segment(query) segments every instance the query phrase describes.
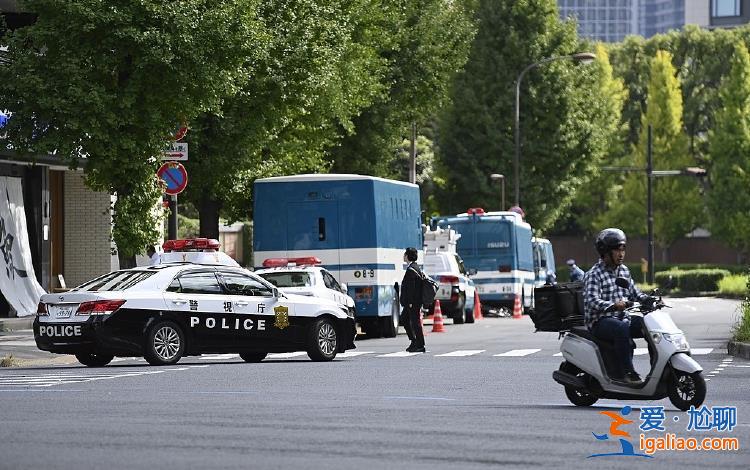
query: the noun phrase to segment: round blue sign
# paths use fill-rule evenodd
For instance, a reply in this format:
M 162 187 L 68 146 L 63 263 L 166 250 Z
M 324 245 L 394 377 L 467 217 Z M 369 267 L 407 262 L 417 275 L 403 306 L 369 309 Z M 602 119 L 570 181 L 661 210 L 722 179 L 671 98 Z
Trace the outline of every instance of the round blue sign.
M 157 173 L 160 178 L 165 182 L 165 193 L 172 195 L 178 194 L 184 190 L 188 182 L 187 173 L 183 165 L 176 162 L 167 162 L 160 167 Z

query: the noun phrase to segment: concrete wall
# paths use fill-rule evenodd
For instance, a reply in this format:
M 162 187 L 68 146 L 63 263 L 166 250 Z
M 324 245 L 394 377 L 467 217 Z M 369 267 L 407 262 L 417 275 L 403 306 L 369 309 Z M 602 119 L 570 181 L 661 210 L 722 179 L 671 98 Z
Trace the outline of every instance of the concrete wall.
M 704 27 L 708 26 L 710 22 L 710 0 L 685 0 L 685 24 L 693 24 Z
M 81 172 L 67 171 L 64 178 L 64 268 L 63 272 L 67 286 L 72 287 L 110 271 L 111 259 L 111 247 L 110 243 L 111 233 L 110 194 L 93 192 L 85 186 Z

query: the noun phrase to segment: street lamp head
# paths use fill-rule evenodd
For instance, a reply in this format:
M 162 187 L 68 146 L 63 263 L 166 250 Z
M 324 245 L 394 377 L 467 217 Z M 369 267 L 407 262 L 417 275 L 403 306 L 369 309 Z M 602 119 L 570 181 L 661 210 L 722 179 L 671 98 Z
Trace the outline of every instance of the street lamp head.
M 586 64 L 590 63 L 596 59 L 596 54 L 589 52 L 582 52 L 571 55 L 572 59 L 578 63 Z
M 501 180 L 505 178 L 506 177 L 502 174 L 498 174 L 494 173 L 495 174 L 491 174 L 490 177 L 493 180 Z

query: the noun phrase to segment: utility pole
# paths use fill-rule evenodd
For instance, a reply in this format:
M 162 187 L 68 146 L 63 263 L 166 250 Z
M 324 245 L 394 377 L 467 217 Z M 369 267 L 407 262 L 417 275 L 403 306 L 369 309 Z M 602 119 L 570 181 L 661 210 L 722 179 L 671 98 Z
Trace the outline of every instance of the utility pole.
M 648 271 L 647 282 L 652 285 L 654 281 L 654 231 L 653 224 L 654 220 L 653 215 L 653 164 L 652 141 L 652 125 L 649 124 L 647 134 L 647 164 L 646 168 L 647 184 L 647 229 L 648 243 L 647 252 Z

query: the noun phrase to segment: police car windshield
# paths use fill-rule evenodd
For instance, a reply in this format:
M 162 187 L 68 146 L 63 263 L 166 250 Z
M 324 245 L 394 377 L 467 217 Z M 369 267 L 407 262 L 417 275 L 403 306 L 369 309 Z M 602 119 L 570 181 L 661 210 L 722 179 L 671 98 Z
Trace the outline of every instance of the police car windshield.
M 312 279 L 308 272 L 276 272 L 274 273 L 260 273 L 259 275 L 278 288 L 297 287 L 307 287 L 312 286 Z
M 130 288 L 150 277 L 156 273 L 156 271 L 115 271 L 83 284 L 71 290 L 74 291 L 122 291 Z

